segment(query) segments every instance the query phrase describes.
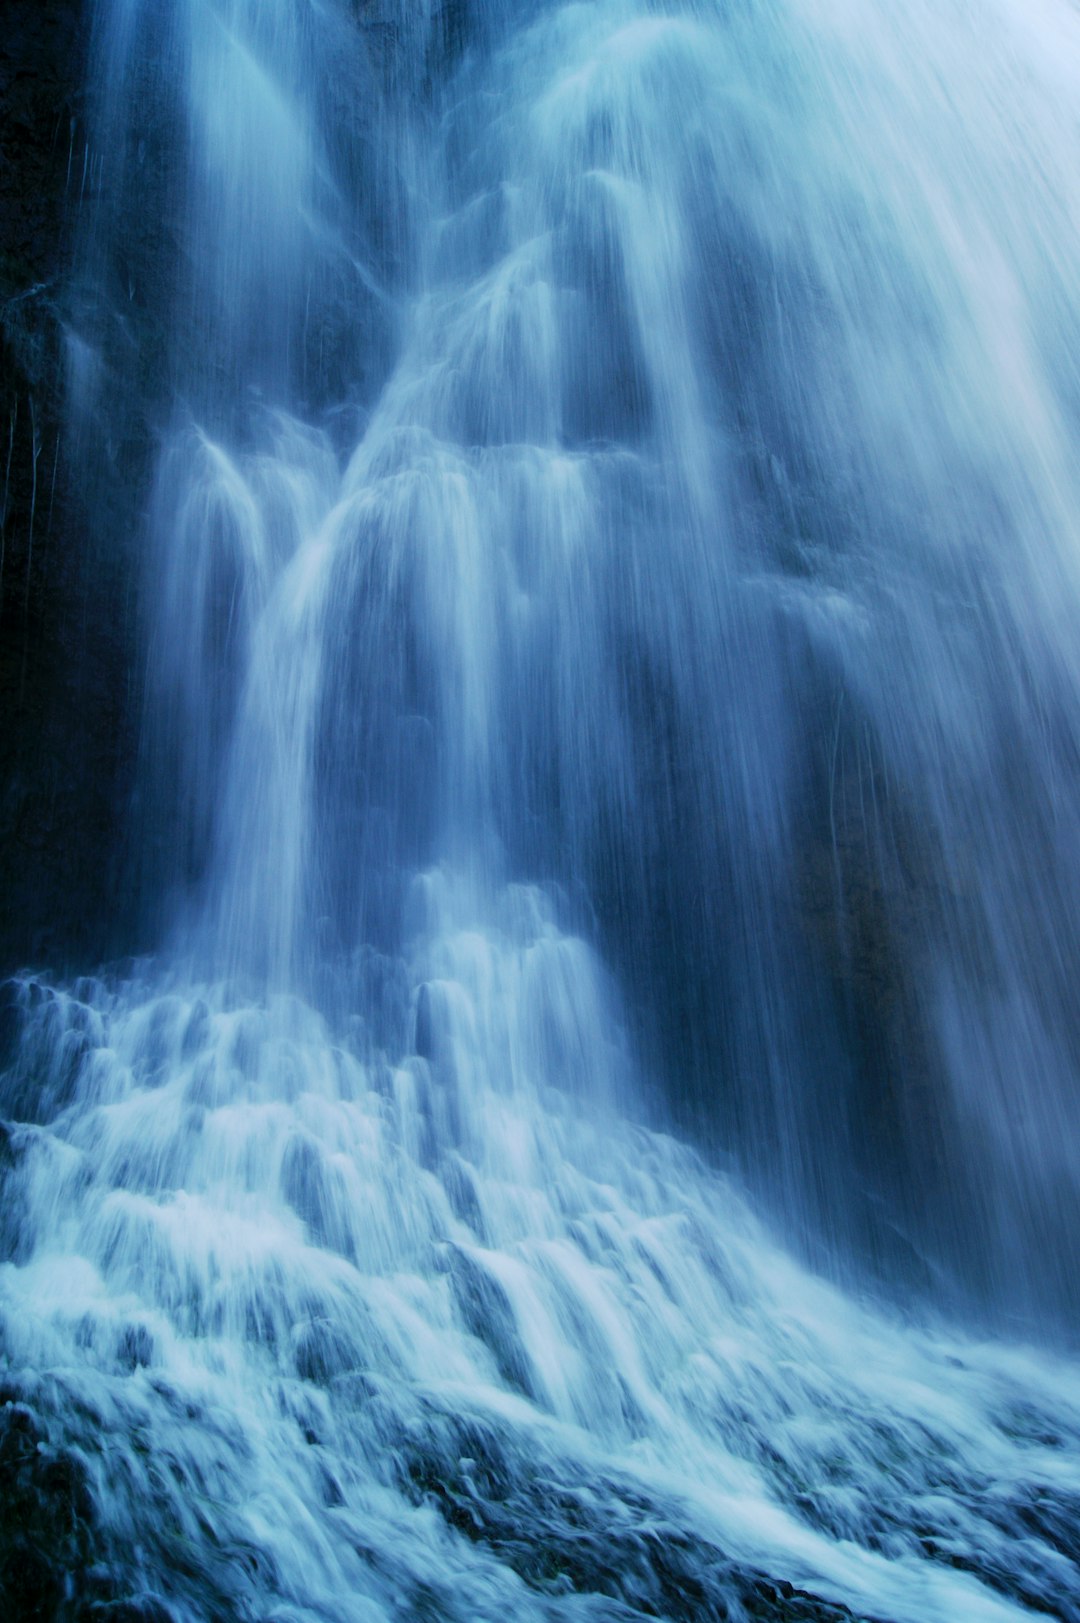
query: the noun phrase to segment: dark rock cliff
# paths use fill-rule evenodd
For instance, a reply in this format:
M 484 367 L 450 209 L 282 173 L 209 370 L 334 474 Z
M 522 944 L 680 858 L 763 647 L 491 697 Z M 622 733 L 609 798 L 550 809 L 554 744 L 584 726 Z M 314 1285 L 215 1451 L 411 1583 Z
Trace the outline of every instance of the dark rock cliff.
M 91 498 L 67 421 L 65 378 L 72 359 L 70 314 L 80 215 L 89 205 L 95 182 L 82 90 L 89 28 L 80 0 L 8 0 L 0 42 L 0 619 L 0 965 L 31 962 L 60 971 L 125 947 L 127 904 L 120 882 L 119 844 L 134 755 L 134 611 L 130 541 L 109 507 L 132 509 L 138 501 L 139 453 L 133 449 L 111 469 L 113 496 L 96 484 Z

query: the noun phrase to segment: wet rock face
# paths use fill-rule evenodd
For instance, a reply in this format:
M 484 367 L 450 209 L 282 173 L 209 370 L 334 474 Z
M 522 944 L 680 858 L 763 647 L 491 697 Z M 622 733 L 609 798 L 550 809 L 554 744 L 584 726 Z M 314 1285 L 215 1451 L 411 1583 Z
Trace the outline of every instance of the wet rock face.
M 0 41 L 0 112 L 4 137 L 0 165 L 0 730 L 0 963 L 34 960 L 63 967 L 79 957 L 112 949 L 123 907 L 112 893 L 120 808 L 133 751 L 129 701 L 132 653 L 129 568 L 121 546 L 104 549 L 90 503 L 79 490 L 64 419 L 64 352 L 79 211 L 87 199 L 89 160 L 82 93 L 89 9 L 72 0 L 42 6 L 32 0 L 10 0 Z M 115 469 L 117 491 L 137 485 L 131 465 Z
M 40 1419 L 29 1406 L 9 1397 L 0 1410 L 0 1589 L 5 1601 L 5 1615 L 17 1623 L 32 1619 L 52 1619 L 75 1614 L 68 1606 L 74 1580 L 79 1582 L 93 1564 L 95 1513 L 84 1464 L 76 1453 L 51 1447 Z
M 95 1493 L 93 1452 L 56 1440 L 57 1421 L 14 1385 L 0 1386 L 0 1592 L 5 1623 L 174 1623 L 174 1613 L 156 1596 L 146 1592 L 139 1577 L 117 1558 L 103 1525 Z

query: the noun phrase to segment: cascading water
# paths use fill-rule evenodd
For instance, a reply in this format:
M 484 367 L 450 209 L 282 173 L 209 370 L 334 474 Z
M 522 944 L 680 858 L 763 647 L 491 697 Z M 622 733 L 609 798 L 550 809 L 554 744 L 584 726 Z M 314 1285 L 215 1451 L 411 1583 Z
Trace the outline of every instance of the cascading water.
M 19 1529 L 0 1550 L 0 1580 L 18 1617 L 336 1622 L 401 1618 L 936 1620 L 1080 1617 L 1080 1383 L 1075 1365 L 1077 1130 L 1080 721 L 1077 409 L 1080 22 L 1063 0 L 848 5 L 847 0 L 413 6 L 401 0 L 101 0 L 94 74 L 104 193 L 85 242 L 84 276 L 115 289 L 127 241 L 153 207 L 172 254 L 157 291 L 169 411 L 147 518 L 148 723 L 136 834 L 147 913 L 165 921 L 154 961 L 61 988 L 28 974 L 9 984 L 4 1031 L 0 1317 L 7 1397 L 0 1455 Z M 127 350 L 107 332 L 72 384 L 75 418 L 102 412 Z

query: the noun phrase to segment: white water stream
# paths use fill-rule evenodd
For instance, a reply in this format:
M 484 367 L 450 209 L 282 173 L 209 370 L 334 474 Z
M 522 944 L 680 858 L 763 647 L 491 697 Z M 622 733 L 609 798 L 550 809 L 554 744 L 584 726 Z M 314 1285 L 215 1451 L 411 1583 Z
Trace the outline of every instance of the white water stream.
M 138 132 L 160 103 L 183 161 L 169 350 L 175 400 L 147 522 L 149 715 L 143 835 L 171 846 L 157 882 L 169 924 L 154 962 L 61 990 L 28 973 L 9 987 L 0 1316 L 9 1390 L 98 1506 L 94 1563 L 67 1579 L 67 1606 L 160 1602 L 177 1623 L 541 1618 L 926 1622 L 1080 1616 L 1080 1380 L 1061 1347 L 1076 1339 L 1079 625 L 1080 21 L 1065 0 L 866 0 L 358 8 L 331 0 L 115 0 L 100 7 L 97 75 L 114 244 L 153 188 Z M 392 354 L 367 396 L 325 371 L 338 346 L 357 376 Z M 890 1283 L 874 1301 L 857 1288 L 868 1250 Z M 793 1260 L 792 1247 L 823 1257 L 842 1290 Z

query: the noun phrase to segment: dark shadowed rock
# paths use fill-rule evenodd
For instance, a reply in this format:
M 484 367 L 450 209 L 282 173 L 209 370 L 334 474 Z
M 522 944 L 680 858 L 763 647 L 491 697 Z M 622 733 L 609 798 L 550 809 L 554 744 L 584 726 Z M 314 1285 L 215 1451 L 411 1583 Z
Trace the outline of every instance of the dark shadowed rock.
M 31 0 L 9 0 L 0 41 L 0 113 L 5 136 L 0 162 L 0 453 L 5 471 L 0 497 L 0 837 L 0 965 L 35 960 L 60 967 L 114 947 L 125 911 L 123 898 L 110 893 L 118 861 L 118 808 L 124 797 L 135 744 L 129 703 L 133 664 L 130 558 L 115 532 L 100 546 L 99 517 L 109 530 L 117 514 L 95 513 L 79 488 L 66 419 L 65 379 L 72 269 L 81 208 L 89 206 L 82 172 L 89 141 L 82 88 L 90 9 L 73 0 L 42 6 Z M 117 504 L 138 500 L 131 462 L 112 470 Z

